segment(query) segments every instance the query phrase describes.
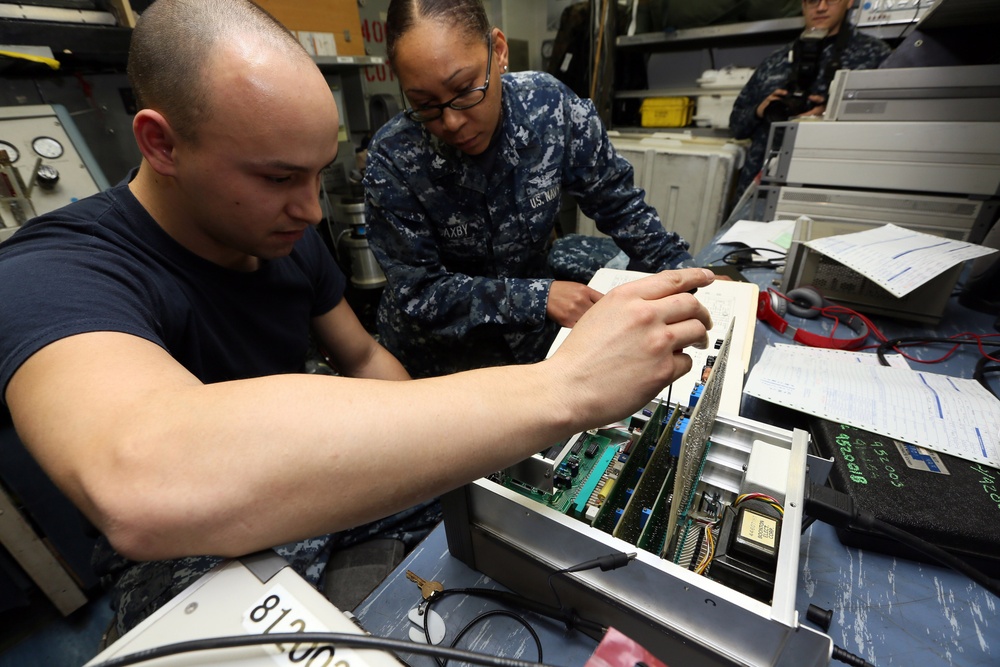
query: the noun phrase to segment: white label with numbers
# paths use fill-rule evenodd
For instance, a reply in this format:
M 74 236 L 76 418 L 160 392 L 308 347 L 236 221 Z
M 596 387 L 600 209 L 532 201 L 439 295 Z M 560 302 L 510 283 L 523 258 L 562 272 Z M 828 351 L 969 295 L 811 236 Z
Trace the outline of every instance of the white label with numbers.
M 265 634 L 320 632 L 329 632 L 328 628 L 285 588 L 279 584 L 272 587 L 243 613 L 242 624 L 249 634 Z M 349 649 L 337 648 L 332 644 L 287 643 L 266 645 L 266 649 L 277 664 L 283 667 L 360 667 L 367 664 Z

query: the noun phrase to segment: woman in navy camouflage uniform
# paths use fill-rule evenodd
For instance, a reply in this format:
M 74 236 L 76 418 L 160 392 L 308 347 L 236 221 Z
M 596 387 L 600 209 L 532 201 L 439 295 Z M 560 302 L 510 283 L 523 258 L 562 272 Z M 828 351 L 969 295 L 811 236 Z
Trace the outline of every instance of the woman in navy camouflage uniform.
M 634 187 L 632 167 L 615 152 L 591 101 L 580 99 L 554 77 L 539 72 L 506 74 L 509 50 L 503 32 L 491 26 L 480 0 L 391 0 L 387 16 L 387 55 L 411 108 L 380 128 L 370 144 L 364 183 L 369 241 L 388 281 L 379 309 L 378 330 L 383 344 L 399 358 L 414 377 L 444 374 L 470 368 L 542 360 L 560 326 L 572 326 L 601 295 L 582 283 L 553 279 L 546 260 L 564 191 L 574 196 L 582 209 L 631 259 L 631 268 L 652 272 L 673 267 L 690 258 L 684 239 L 665 231 L 655 211 L 644 203 L 642 191 Z
M 811 107 L 799 116 L 814 116 L 823 114 L 829 86 L 836 69 L 874 69 L 890 54 L 890 47 L 879 39 L 860 33 L 846 24 L 846 17 L 855 0 L 803 0 L 803 13 L 806 29 L 823 29 L 827 31 L 819 58 L 819 66 L 814 80 L 808 90 Z M 730 119 L 730 125 L 734 138 L 752 140 L 738 183 L 738 191 L 743 192 L 763 167 L 770 126 L 764 111 L 774 102 L 784 100 L 790 93 L 790 78 L 793 68 L 789 58 L 795 43 L 791 43 L 774 52 L 759 66 L 741 91 L 734 104 Z M 841 30 L 845 31 L 838 41 Z

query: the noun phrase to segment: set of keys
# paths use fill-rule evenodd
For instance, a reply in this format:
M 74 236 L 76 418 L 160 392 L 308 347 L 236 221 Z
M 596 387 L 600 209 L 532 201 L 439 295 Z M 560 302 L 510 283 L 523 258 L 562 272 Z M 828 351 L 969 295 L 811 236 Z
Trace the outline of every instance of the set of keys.
M 444 589 L 440 581 L 428 581 L 422 578 L 410 570 L 407 570 L 405 574 L 407 579 L 415 583 L 420 589 L 422 597 L 426 601 L 430 601 L 435 599 L 440 596 Z

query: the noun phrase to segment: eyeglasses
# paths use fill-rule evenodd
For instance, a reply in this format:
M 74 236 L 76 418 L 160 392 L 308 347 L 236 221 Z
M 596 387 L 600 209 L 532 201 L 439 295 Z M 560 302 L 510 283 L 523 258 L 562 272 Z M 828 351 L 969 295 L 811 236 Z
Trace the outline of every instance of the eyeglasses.
M 828 6 L 835 6 L 840 4 L 845 0 L 803 0 L 804 4 L 812 8 L 817 7 L 820 3 L 825 1 Z
M 456 110 L 467 110 L 481 103 L 485 98 L 489 87 L 492 62 L 492 32 L 487 37 L 488 57 L 485 81 L 484 85 L 467 90 L 457 95 L 448 101 L 440 104 L 429 104 L 405 110 L 407 117 L 417 122 L 424 123 L 438 119 L 442 116 L 445 108 Z

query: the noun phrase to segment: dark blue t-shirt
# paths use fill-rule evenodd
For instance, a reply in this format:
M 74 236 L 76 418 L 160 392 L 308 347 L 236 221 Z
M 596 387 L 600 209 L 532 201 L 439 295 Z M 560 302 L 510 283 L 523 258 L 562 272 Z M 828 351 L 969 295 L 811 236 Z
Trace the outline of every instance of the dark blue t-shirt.
M 199 258 L 172 239 L 155 222 L 124 184 L 30 221 L 0 247 L 0 396 L 5 402 L 6 386 L 21 364 L 44 346 L 66 337 L 91 331 L 115 331 L 139 336 L 158 344 L 204 383 L 303 371 L 309 348 L 310 319 L 328 312 L 341 301 L 347 281 L 315 230 L 310 228 L 287 257 L 262 262 L 257 272 L 236 272 Z M 215 565 L 220 558 L 200 556 L 157 562 L 132 562 L 113 552 L 103 537 L 95 550 L 95 572 L 114 584 L 111 594 L 119 634 L 128 630 Z M 275 548 L 310 582 L 319 584 L 333 541 L 331 534 Z
M 76 334 L 94 331 L 116 331 L 136 335 L 158 344 L 204 383 L 301 371 L 308 352 L 310 319 L 330 311 L 342 299 L 346 280 L 316 231 L 310 228 L 289 256 L 263 262 L 254 272 L 236 272 L 202 259 L 181 246 L 160 228 L 124 184 L 30 221 L 0 248 L 0 389 L 4 395 L 11 376 L 26 359 L 49 343 Z

